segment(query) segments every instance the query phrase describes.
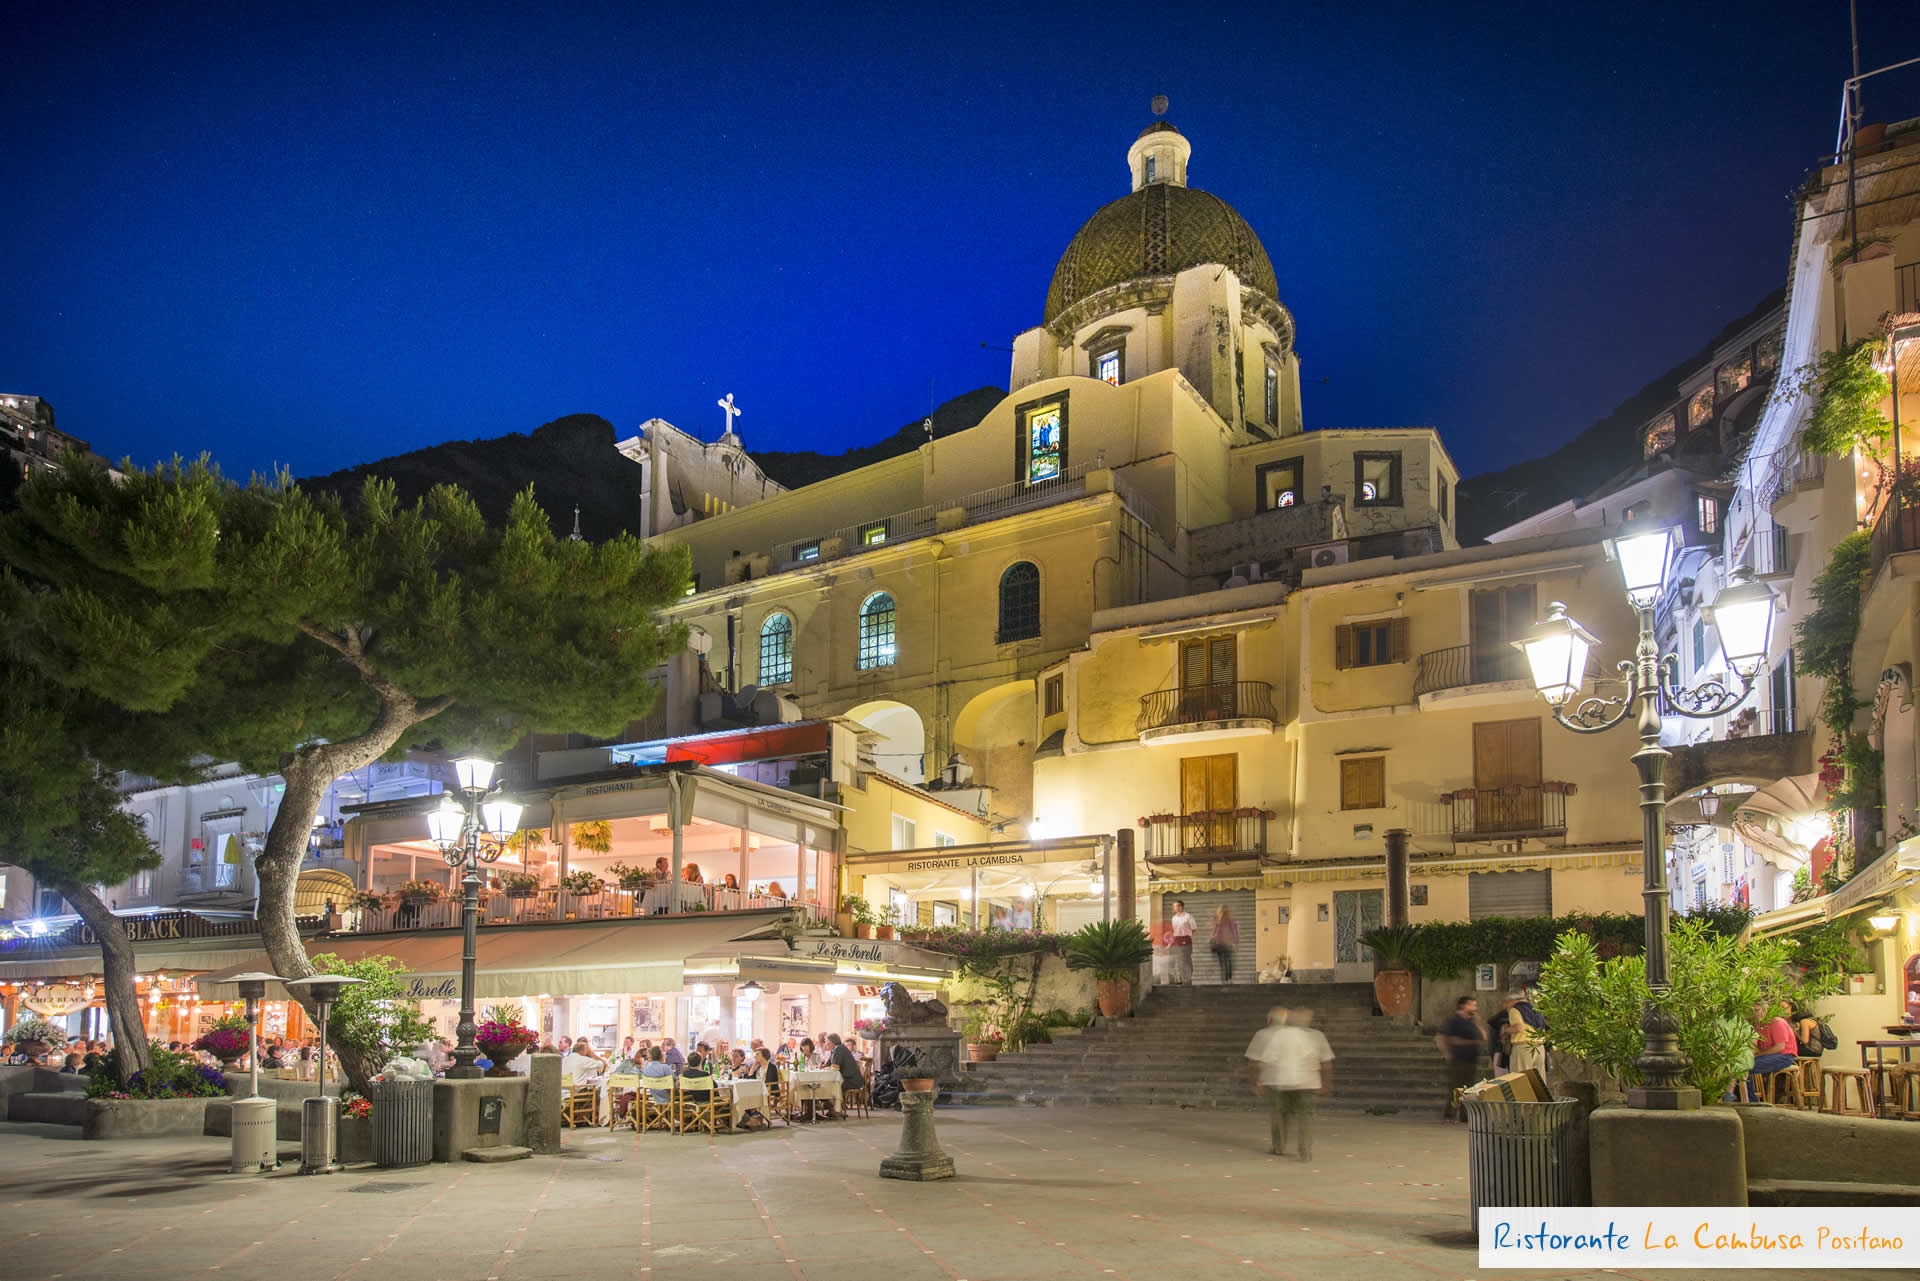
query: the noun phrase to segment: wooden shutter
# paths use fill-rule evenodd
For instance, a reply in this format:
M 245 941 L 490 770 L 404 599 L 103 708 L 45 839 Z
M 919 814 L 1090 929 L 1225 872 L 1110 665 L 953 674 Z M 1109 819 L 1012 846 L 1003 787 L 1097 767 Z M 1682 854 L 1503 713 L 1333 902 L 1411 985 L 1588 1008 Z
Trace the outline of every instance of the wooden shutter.
M 1334 636 L 1335 666 L 1336 670 L 1346 670 L 1352 666 L 1353 641 L 1353 630 L 1351 625 L 1343 624 L 1336 626 Z
M 1206 642 L 1202 640 L 1188 640 L 1181 643 L 1180 655 L 1181 665 L 1181 687 L 1186 688 L 1195 688 L 1205 684 L 1207 665 Z
M 1384 808 L 1384 757 L 1347 758 L 1341 762 L 1341 808 L 1347 810 Z
M 1390 650 L 1389 661 L 1399 663 L 1408 661 L 1409 651 L 1409 620 L 1404 617 L 1398 617 L 1391 620 L 1389 632 L 1390 640 Z
M 1540 722 L 1537 718 L 1474 724 L 1475 829 L 1488 832 L 1506 832 L 1539 827 L 1542 815 Z

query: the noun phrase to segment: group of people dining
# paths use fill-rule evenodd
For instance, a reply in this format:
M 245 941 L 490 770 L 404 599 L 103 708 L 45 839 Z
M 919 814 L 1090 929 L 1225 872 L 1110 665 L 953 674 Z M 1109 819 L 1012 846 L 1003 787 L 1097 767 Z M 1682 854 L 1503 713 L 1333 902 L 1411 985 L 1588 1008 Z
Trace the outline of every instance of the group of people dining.
M 845 1119 L 845 1095 L 866 1086 L 866 1061 L 836 1032 L 816 1040 L 811 1036 L 791 1038 L 771 1046 L 757 1037 L 739 1046 L 720 1035 L 716 1024 L 698 1036 L 689 1047 L 682 1047 L 672 1036 L 658 1039 L 627 1037 L 618 1051 L 602 1055 L 586 1038 L 576 1038 L 563 1052 L 562 1072 L 576 1090 L 600 1090 L 614 1076 L 637 1076 L 653 1102 L 665 1104 L 672 1096 L 677 1080 L 711 1078 L 717 1082 L 756 1081 L 767 1085 L 770 1098 L 791 1087 L 790 1073 L 829 1070 L 839 1072 L 841 1105 L 836 1109 L 830 1098 L 803 1101 L 790 1115 L 802 1120 Z M 614 1114 L 631 1105 L 636 1092 L 630 1091 L 609 1101 Z M 768 1125 L 771 1119 L 755 1111 L 749 1115 Z
M 706 885 L 708 882 L 697 862 L 685 862 L 682 868 L 681 883 L 691 885 Z M 668 859 L 663 856 L 656 859 L 652 872 L 652 880 L 656 883 L 672 881 L 672 872 Z M 743 888 L 735 874 L 728 872 L 712 883 L 715 888 L 738 891 Z M 769 897 L 784 899 L 790 897 L 778 881 L 773 881 L 757 892 Z

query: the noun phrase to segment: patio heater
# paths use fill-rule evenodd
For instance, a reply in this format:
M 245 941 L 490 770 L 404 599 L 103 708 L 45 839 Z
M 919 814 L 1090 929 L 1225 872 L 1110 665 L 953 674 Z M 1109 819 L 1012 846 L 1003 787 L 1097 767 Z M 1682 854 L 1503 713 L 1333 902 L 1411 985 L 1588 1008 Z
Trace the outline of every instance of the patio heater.
M 323 974 L 285 981 L 288 989 L 302 989 L 317 1006 L 320 1043 L 317 1094 L 303 1101 L 301 1174 L 329 1174 L 337 1168 L 337 1101 L 325 1094 L 328 1010 L 344 989 L 367 981 L 353 976 Z
M 450 1080 L 480 1078 L 484 1072 L 474 1064 L 480 1053 L 474 1040 L 480 864 L 496 862 L 506 850 L 506 843 L 518 829 L 523 806 L 498 794 L 503 780 L 495 779 L 496 763 L 472 755 L 453 761 L 457 787 L 442 793 L 440 805 L 427 814 L 428 833 L 450 868 L 463 869 L 463 945 L 461 1001 L 452 1066 L 445 1073 Z
M 1548 617 L 1525 639 L 1513 643 L 1525 656 L 1536 688 L 1547 700 L 1557 721 L 1574 732 L 1599 734 L 1635 717 L 1641 747 L 1631 757 L 1638 773 L 1642 814 L 1646 972 L 1651 993 L 1640 1018 L 1645 1047 L 1636 1061 L 1643 1082 L 1628 1093 L 1631 1107 L 1686 1111 L 1700 1107 L 1700 1091 L 1684 1082 L 1691 1061 L 1678 1044 L 1678 1021 L 1664 1001 L 1670 988 L 1667 944 L 1669 907 L 1664 852 L 1667 750 L 1661 745 L 1662 705 L 1678 715 L 1705 720 L 1732 712 L 1749 696 L 1767 655 L 1775 602 L 1772 591 L 1740 569 L 1705 611 L 1717 631 L 1733 684 L 1719 674 L 1690 689 L 1679 684 L 1677 655 L 1660 653 L 1654 618 L 1679 541 L 1675 527 L 1608 539 L 1607 554 L 1619 564 L 1628 600 L 1640 620 L 1635 657 L 1617 665 L 1627 690 L 1620 695 L 1579 697 L 1586 683 L 1588 654 L 1596 639 L 1566 614 L 1564 604 L 1551 602 Z
M 261 972 L 247 972 L 231 978 L 244 1002 L 249 1028 L 250 1079 L 247 1097 L 235 1099 L 231 1104 L 231 1173 L 263 1173 L 278 1167 L 277 1124 L 277 1100 L 259 1098 L 259 1050 L 258 1003 L 265 995 L 267 983 L 280 981 L 280 976 Z

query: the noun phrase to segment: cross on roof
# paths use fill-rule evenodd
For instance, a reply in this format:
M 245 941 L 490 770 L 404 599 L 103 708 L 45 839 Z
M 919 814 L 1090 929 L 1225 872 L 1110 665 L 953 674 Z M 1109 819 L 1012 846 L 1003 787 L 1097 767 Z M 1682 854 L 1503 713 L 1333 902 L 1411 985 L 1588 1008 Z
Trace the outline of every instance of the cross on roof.
M 733 393 L 729 393 L 715 403 L 723 410 L 724 417 L 723 424 L 723 436 L 733 432 L 733 420 L 743 412 L 734 403 Z

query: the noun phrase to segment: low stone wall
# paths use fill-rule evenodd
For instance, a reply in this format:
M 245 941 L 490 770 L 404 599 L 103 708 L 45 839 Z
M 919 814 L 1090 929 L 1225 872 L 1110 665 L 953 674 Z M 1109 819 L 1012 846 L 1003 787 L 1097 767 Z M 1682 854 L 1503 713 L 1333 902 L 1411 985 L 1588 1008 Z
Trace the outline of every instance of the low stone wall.
M 184 1099 L 100 1099 L 84 1100 L 85 1118 L 82 1124 L 83 1137 L 87 1139 L 128 1139 L 203 1135 L 206 1131 L 206 1098 Z
M 1913 1184 L 1920 1165 L 1920 1124 L 1890 1120 L 1836 1116 L 1777 1107 L 1737 1106 L 1745 1133 L 1746 1170 L 1749 1181 L 1885 1184 Z
M 88 1101 L 82 1093 L 63 1091 L 14 1094 L 8 1100 L 8 1120 L 19 1123 L 36 1123 L 80 1126 L 86 1123 Z

